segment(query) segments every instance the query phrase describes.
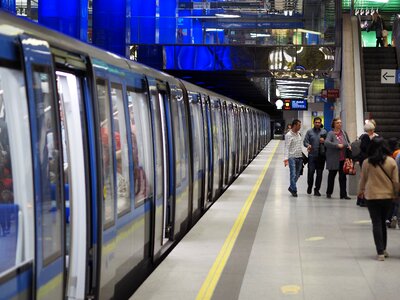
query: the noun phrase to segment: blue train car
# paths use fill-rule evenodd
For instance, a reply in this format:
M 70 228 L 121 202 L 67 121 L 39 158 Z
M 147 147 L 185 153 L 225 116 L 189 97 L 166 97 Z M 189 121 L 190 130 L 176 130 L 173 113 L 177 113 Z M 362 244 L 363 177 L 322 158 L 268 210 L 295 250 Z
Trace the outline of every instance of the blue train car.
M 121 299 L 132 293 L 157 264 L 270 140 L 270 120 L 267 114 L 163 73 L 80 42 L 4 12 L 0 13 L 0 299 Z

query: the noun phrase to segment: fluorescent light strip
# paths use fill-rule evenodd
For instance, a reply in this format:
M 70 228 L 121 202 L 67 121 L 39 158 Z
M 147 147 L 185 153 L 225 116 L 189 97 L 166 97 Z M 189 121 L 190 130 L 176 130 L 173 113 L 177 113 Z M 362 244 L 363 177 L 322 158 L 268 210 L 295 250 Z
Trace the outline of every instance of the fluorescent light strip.
M 314 31 L 310 30 L 307 30 L 305 29 L 300 28 L 296 30 L 299 32 L 308 33 L 312 34 L 321 35 L 321 32 Z
M 215 14 L 216 17 L 225 18 L 238 18 L 242 17 L 240 15 L 226 14 Z
M 206 28 L 206 32 L 223 32 L 224 30 L 225 29 L 215 28 Z
M 300 95 L 300 93 L 304 94 L 306 91 L 291 90 L 282 90 L 284 91 L 280 90 L 281 93 L 299 93 Z
M 282 90 L 295 89 L 308 89 L 309 87 L 292 86 L 279 86 L 278 84 L 278 88 Z
M 277 80 L 275 81 L 279 84 L 292 84 L 290 85 L 299 84 L 305 84 L 310 85 L 311 82 L 298 81 L 294 80 L 290 81 L 292 80 Z

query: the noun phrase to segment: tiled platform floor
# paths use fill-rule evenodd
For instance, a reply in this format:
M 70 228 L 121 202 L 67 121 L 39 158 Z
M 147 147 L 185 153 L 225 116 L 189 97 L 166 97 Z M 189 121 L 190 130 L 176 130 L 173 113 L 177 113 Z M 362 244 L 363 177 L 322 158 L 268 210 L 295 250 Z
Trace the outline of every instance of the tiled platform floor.
M 323 185 L 321 191 L 322 197 L 306 195 L 306 176 L 302 176 L 299 181 L 299 198 L 293 198 L 287 191 L 288 186 L 289 170 L 283 167 L 283 143 L 280 142 L 260 189 L 254 201 L 228 261 L 214 292 L 212 299 L 303 299 L 312 300 L 349 299 L 353 300 L 386 299 L 397 299 L 400 295 L 400 230 L 389 229 L 388 251 L 391 257 L 383 262 L 376 261 L 370 221 L 367 209 L 355 206 L 355 196 L 352 201 L 338 199 L 338 181 L 332 199 L 325 198 L 325 194 L 327 174 L 324 174 Z M 195 299 L 239 213 L 273 149 L 278 141 L 272 141 L 196 225 L 136 292 L 131 299 Z

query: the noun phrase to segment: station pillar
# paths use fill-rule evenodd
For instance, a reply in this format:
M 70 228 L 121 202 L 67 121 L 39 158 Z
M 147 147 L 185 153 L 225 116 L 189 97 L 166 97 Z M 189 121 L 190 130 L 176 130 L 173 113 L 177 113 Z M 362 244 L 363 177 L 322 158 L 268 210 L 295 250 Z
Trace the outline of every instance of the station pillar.
M 110 52 L 126 57 L 128 54 L 126 41 L 128 33 L 126 29 L 126 22 L 129 22 L 129 15 L 127 11 L 127 0 L 115 0 L 111 1 L 107 0 L 93 0 L 93 10 L 92 43 L 96 46 Z M 146 3 L 148 1 L 142 1 L 142 3 Z
M 159 2 L 160 19 L 159 28 L 159 40 L 160 44 L 176 44 L 177 23 L 176 25 L 177 16 L 176 12 L 177 6 L 177 0 L 164 0 Z
M 156 44 L 156 0 L 127 0 L 130 1 L 131 13 L 131 44 L 148 44 L 152 45 Z M 168 2 L 170 0 L 163 0 Z
M 10 12 L 15 14 L 16 12 L 16 1 L 14 0 L 0 0 L 0 9 L 2 9 Z
M 48 0 L 39 0 L 38 5 L 38 22 L 47 27 L 61 32 L 65 34 L 81 40 L 87 43 L 88 37 L 88 0 L 70 0 L 66 1 Z

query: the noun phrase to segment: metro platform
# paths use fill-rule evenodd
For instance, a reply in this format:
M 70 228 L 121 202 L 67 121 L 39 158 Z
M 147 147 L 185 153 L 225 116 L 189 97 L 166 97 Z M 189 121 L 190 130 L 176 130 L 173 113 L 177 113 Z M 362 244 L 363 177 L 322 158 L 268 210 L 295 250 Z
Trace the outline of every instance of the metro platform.
M 327 172 L 324 173 L 321 197 L 306 194 L 306 168 L 298 183 L 298 198 L 293 198 L 287 190 L 289 183 L 289 169 L 283 166 L 283 141 L 272 140 L 180 242 L 134 294 L 130 299 L 308 299 L 363 299 L 394 299 L 400 295 L 400 229 L 388 229 L 388 251 L 391 256 L 382 262 L 377 260 L 372 234 L 372 227 L 367 209 L 356 206 L 355 196 L 350 200 L 339 200 L 337 181 L 332 199 L 325 198 Z

